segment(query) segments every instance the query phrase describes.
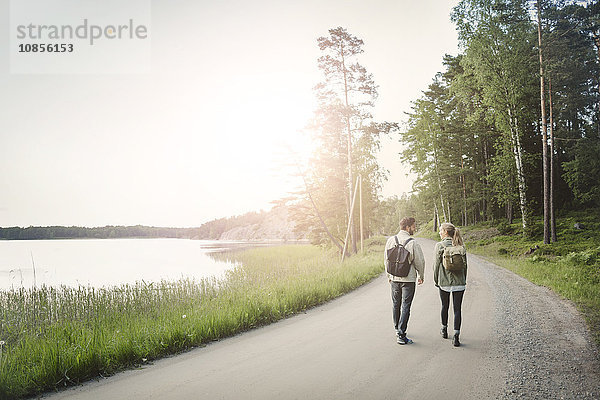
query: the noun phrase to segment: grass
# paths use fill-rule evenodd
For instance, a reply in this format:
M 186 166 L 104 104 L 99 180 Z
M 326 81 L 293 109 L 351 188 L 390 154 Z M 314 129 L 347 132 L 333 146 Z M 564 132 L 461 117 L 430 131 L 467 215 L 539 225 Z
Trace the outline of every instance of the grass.
M 464 238 L 469 251 L 483 256 L 493 262 L 518 274 L 536 284 L 547 287 L 565 298 L 574 302 L 586 320 L 596 344 L 600 345 L 600 209 L 591 209 L 584 211 L 567 213 L 557 216 L 557 243 L 543 244 L 543 226 L 540 218 L 533 222 L 533 237 L 523 238 L 520 220 L 510 225 L 505 222 L 488 223 L 462 228 Z M 438 235 L 428 231 L 424 236 L 438 239 Z M 575 229 L 574 224 L 578 222 L 585 226 L 584 230 Z
M 144 283 L 101 289 L 78 287 L 24 289 L 0 292 L 0 399 L 21 398 L 79 383 L 95 377 L 109 375 L 124 369 L 141 365 L 163 356 L 175 353 L 281 319 L 332 299 L 365 283 L 381 273 L 383 245 L 377 240 L 368 241 L 365 255 L 351 257 L 341 264 L 337 254 L 308 245 L 261 248 L 221 255 L 240 264 L 223 279 L 185 280 L 174 282 Z

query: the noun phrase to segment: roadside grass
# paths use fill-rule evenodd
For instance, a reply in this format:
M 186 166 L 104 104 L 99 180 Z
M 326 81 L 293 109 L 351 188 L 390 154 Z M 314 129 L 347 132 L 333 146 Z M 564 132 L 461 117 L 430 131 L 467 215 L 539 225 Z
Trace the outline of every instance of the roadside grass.
M 161 357 L 173 354 L 259 326 L 273 322 L 335 298 L 369 281 L 381 273 L 383 245 L 375 239 L 366 243 L 365 254 L 351 257 L 341 264 L 337 253 L 308 245 L 298 245 L 258 248 L 218 255 L 239 264 L 224 279 L 184 280 L 173 282 L 143 283 L 100 289 L 81 287 L 23 289 L 0 292 L 0 399 L 17 399 L 79 383 L 100 376 L 110 375 L 124 369 L 139 366 Z
M 547 287 L 565 298 L 574 302 L 586 320 L 596 344 L 600 345 L 600 209 L 589 209 L 584 211 L 572 212 L 557 216 L 557 243 L 543 244 L 543 223 L 541 219 L 533 220 L 533 237 L 523 237 L 520 220 L 510 225 L 505 221 L 501 222 L 480 224 L 461 228 L 468 251 L 482 256 L 494 263 L 510 270 L 539 285 Z M 422 236 L 439 240 L 439 236 L 433 237 L 432 226 L 422 232 Z M 575 223 L 581 223 L 586 227 L 582 230 L 574 228 Z

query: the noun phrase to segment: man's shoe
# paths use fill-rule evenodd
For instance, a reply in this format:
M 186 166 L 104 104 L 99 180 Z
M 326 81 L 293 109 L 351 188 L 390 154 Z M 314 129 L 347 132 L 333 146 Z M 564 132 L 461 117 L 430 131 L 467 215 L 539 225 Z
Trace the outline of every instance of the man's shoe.
M 405 336 L 401 337 L 402 336 L 398 336 L 397 343 L 401 345 L 412 344 L 413 342 L 413 341 Z
M 445 326 L 441 328 L 441 334 L 444 339 L 447 339 L 448 337 L 447 326 L 446 328 Z
M 459 335 L 457 334 L 455 334 L 453 338 L 453 346 L 455 347 L 459 347 L 460 345 L 459 339 Z

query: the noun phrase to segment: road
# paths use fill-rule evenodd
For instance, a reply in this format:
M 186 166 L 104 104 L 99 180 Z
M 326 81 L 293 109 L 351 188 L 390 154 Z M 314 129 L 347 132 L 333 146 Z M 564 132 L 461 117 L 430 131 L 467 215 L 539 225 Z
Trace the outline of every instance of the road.
M 559 399 L 600 399 L 600 371 L 596 349 L 591 343 L 584 323 L 574 307 L 545 288 L 536 286 L 503 269 L 469 254 L 468 282 L 463 304 L 462 346 L 457 348 L 439 335 L 439 296 L 432 280 L 432 260 L 434 241 L 417 239 L 424 251 L 427 264 L 424 284 L 417 288 L 407 334 L 415 341 L 412 345 L 397 345 L 392 322 L 390 288 L 384 275 L 351 293 L 300 315 L 157 362 L 138 370 L 129 371 L 44 397 L 54 400 L 115 399 L 388 399 L 432 399 L 443 398 L 480 399 L 554 398 Z

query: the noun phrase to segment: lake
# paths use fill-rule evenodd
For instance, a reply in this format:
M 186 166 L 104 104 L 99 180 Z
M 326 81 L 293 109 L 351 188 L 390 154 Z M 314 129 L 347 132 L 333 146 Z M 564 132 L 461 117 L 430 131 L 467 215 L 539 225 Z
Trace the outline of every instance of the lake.
M 0 241 L 0 289 L 18 288 L 22 287 L 29 288 L 34 284 L 34 264 L 36 285 L 57 286 L 61 285 L 76 286 L 80 285 L 98 287 L 116 285 L 144 280 L 146 282 L 165 280 L 176 280 L 183 277 L 198 279 L 208 277 L 221 277 L 225 271 L 236 267 L 232 263 L 214 260 L 210 254 L 242 248 L 269 245 L 265 243 L 212 241 L 179 239 L 88 239 L 74 240 L 42 240 Z

